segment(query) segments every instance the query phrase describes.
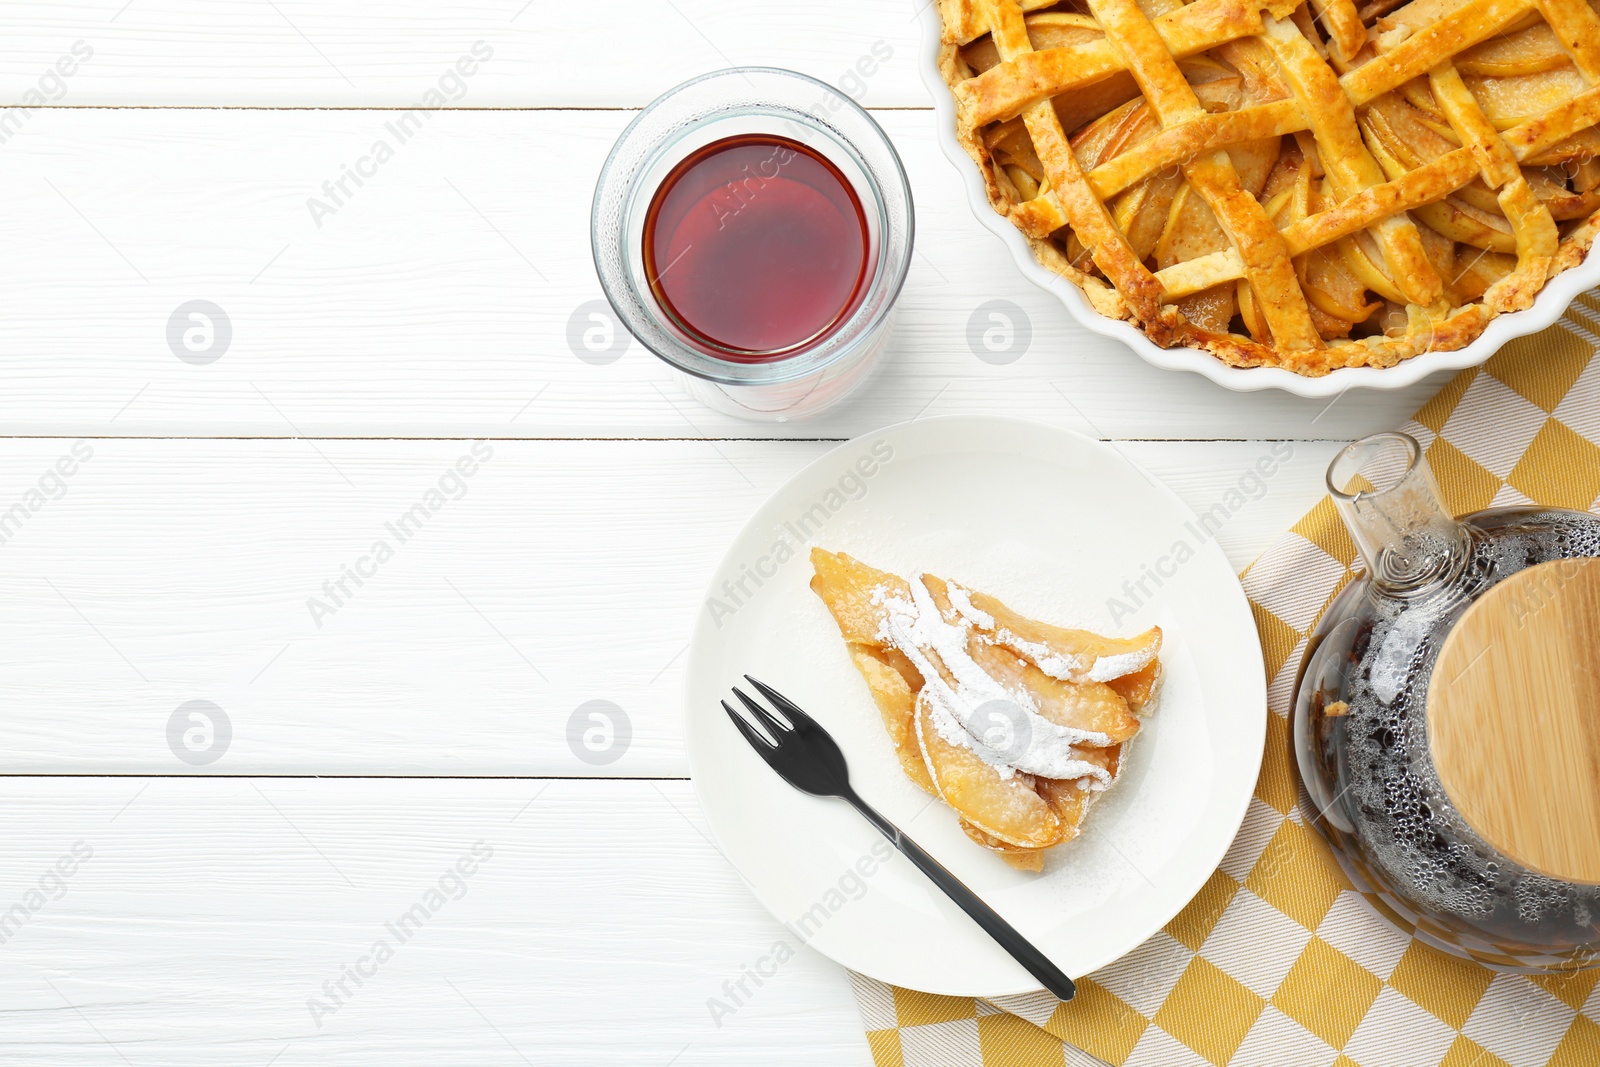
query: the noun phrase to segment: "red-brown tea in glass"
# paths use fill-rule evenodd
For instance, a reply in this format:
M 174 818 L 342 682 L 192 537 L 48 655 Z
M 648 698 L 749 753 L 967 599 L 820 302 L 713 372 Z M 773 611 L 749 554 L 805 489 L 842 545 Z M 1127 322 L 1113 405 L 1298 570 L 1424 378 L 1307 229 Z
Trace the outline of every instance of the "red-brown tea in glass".
M 645 221 L 643 247 L 646 279 L 658 304 L 679 328 L 724 359 L 758 363 L 791 355 L 825 338 L 856 308 L 868 281 L 869 234 L 865 213 L 850 182 L 831 161 L 798 141 L 771 134 L 747 134 L 721 139 L 696 150 L 673 168 L 652 198 Z

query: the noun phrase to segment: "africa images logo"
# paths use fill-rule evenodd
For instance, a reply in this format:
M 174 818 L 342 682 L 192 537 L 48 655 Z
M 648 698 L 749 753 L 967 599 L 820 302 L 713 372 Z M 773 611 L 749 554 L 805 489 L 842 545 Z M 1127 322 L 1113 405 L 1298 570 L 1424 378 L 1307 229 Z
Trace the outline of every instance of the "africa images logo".
M 745 605 L 766 582 L 776 576 L 780 567 L 792 559 L 799 549 L 849 503 L 866 495 L 869 481 L 894 457 L 894 448 L 884 440 L 874 441 L 866 454 L 859 455 L 830 486 L 825 489 L 811 505 L 782 525 L 781 530 L 767 552 L 750 562 L 740 564 L 738 576 L 722 581 L 721 596 L 714 595 L 707 598 L 706 607 L 714 624 L 720 628 L 725 620 Z
M 1166 554 L 1142 564 L 1138 577 L 1123 580 L 1121 597 L 1114 595 L 1107 598 L 1106 607 L 1113 625 L 1133 616 L 1155 598 L 1155 592 L 1176 576 L 1181 568 L 1239 512 L 1250 502 L 1264 497 L 1268 491 L 1268 482 L 1294 455 L 1294 445 L 1288 441 L 1272 444 L 1270 453 L 1261 456 L 1208 508 L 1198 514 L 1198 527 L 1194 521 L 1185 521 L 1184 528 L 1188 536 L 1177 539 Z
M 495 854 L 493 847 L 485 840 L 475 842 L 422 893 L 404 912 L 384 925 L 384 935 L 373 940 L 369 952 L 350 964 L 341 964 L 338 976 L 323 981 L 320 995 L 314 994 L 307 999 L 307 1009 L 318 1030 L 324 1026 L 326 1017 L 338 1013 L 396 955 L 397 950 L 415 937 L 446 908 L 448 902 L 462 900 L 469 892 L 469 881 Z
M 308 198 L 306 204 L 311 219 L 319 230 L 327 217 L 337 214 L 369 180 L 376 178 L 380 168 L 395 158 L 398 149 L 416 137 L 436 112 L 463 99 L 469 91 L 469 79 L 479 72 L 480 66 L 493 58 L 494 49 L 480 39 L 470 46 L 470 52 L 462 55 L 444 71 L 416 104 L 383 125 L 386 136 L 379 136 L 353 164 L 342 163 L 339 175 L 324 181 L 320 196 L 314 195 Z

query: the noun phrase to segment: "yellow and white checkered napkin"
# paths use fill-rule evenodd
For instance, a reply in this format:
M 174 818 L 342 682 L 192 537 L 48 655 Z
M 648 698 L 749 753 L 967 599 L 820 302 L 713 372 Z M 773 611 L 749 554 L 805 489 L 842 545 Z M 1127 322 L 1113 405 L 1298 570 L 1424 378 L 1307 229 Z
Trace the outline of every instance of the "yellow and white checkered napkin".
M 1119 1067 L 1590 1067 L 1600 1066 L 1600 968 L 1540 978 L 1497 973 L 1426 946 L 1384 920 L 1350 887 L 1321 837 L 1304 821 L 1290 764 L 1288 713 L 1305 638 L 1350 573 L 1357 552 L 1326 498 L 1245 572 L 1242 578 L 1259 630 L 1269 677 L 1269 726 L 1264 765 L 1244 823 L 1227 856 L 1194 901 L 1154 937 L 1123 959 L 1079 982 L 1077 999 L 1063 1004 L 1044 992 L 987 1001 L 916 993 L 852 975 L 877 1067 L 1023 1067 L 1094 1064 L 1094 1056 Z M 1420 439 L 1453 512 L 1534 502 L 1600 512 L 1600 289 L 1582 295 L 1555 327 L 1507 345 L 1482 368 L 1460 373 L 1402 429 Z

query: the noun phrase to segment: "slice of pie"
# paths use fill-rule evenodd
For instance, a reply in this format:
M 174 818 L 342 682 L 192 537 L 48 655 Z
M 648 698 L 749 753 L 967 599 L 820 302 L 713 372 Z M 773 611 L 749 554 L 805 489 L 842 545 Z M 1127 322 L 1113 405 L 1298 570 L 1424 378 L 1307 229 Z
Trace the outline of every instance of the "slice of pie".
M 866 681 L 906 775 L 956 810 L 967 835 L 1019 869 L 1041 870 L 1043 850 L 1076 837 L 1089 804 L 1117 780 L 1126 745 L 1140 729 L 1140 714 L 1151 707 L 1161 680 L 1159 627 L 1125 640 L 1049 625 L 1023 617 L 992 597 L 927 574 L 905 578 L 867 566 L 849 556 L 813 548 L 811 586 L 832 613 L 855 666 Z
M 944 26 L 940 67 L 954 95 L 959 139 L 983 171 L 992 205 L 1029 238 L 1039 262 L 1076 283 L 1101 314 L 1133 322 L 1160 346 L 1196 346 L 1237 367 L 1278 366 L 1309 376 L 1348 366 L 1389 366 L 1424 351 L 1463 348 L 1499 313 L 1528 308 L 1550 277 L 1582 262 L 1600 225 L 1600 0 L 1365 0 L 1060 0 L 938 0 Z

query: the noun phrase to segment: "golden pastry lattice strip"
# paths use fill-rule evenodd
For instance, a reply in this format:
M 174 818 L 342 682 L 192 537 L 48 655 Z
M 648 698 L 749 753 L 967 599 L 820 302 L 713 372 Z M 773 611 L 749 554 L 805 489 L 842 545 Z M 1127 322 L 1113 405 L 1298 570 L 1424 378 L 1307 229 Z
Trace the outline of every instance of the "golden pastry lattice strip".
M 1283 100 L 1229 111 L 1203 114 L 1191 122 L 1165 130 L 1095 168 L 1086 175 L 1091 189 L 1104 201 L 1150 176 L 1214 150 L 1244 141 L 1301 131 L 1307 125 L 1295 100 Z M 1042 239 L 1068 223 L 1057 202 L 1046 195 L 1017 206 L 1011 217 L 1025 233 Z
M 1141 320 L 1147 323 L 1158 321 L 1161 289 L 1149 270 L 1140 260 L 1102 202 L 1091 189 L 1073 153 L 1052 105 L 1048 99 L 1031 104 L 1023 113 L 1025 125 L 1050 184 L 1051 193 L 1082 243 L 1092 250 L 1093 259 Z M 1014 0 L 985 0 L 991 35 L 1003 64 L 1032 51 L 1021 9 Z
M 1184 124 L 1169 128 L 1130 148 L 1090 171 L 1087 176 L 1091 186 L 1101 199 L 1108 199 L 1157 172 L 1202 154 L 1242 142 L 1293 133 L 1308 128 L 1297 102 L 1291 99 L 1226 111 L 1203 114 Z
M 1522 177 L 1514 156 L 1478 106 L 1453 65 L 1447 62 L 1434 68 L 1429 75 L 1430 86 L 1447 119 L 1476 160 L 1486 182 L 1492 190 Z
M 1538 8 L 1579 70 L 1592 83 L 1600 82 L 1600 18 L 1589 5 L 1581 0 L 1539 0 Z
M 1600 123 L 1600 86 L 1585 91 L 1549 111 L 1545 114 L 1504 132 L 1502 138 L 1520 162 L 1530 158 L 1583 130 Z
M 1326 28 L 1336 55 L 1345 63 L 1352 62 L 1367 40 L 1366 30 L 1354 5 L 1350 0 L 1310 0 L 1317 20 Z
M 1281 231 L 1291 256 L 1300 255 L 1371 226 L 1377 220 L 1439 200 L 1468 183 L 1480 173 L 1480 165 L 1470 148 L 1460 148 L 1390 182 L 1374 186 L 1328 210 L 1305 218 Z M 1600 122 L 1600 86 L 1576 96 L 1551 112 L 1499 134 L 1499 139 L 1519 163 Z M 1169 267 L 1154 275 L 1171 300 L 1244 275 L 1243 261 L 1231 248 Z
M 944 32 L 944 41 L 963 46 L 989 32 L 991 24 L 983 0 L 939 0 Z M 1020 8 L 1025 12 L 1053 6 L 1059 0 L 1018 0 Z
M 1478 166 L 1469 149 L 1463 147 L 1393 181 L 1367 189 L 1334 208 L 1300 220 L 1280 232 L 1291 256 L 1298 256 L 1370 227 L 1380 219 L 1438 200 L 1471 181 L 1478 173 Z M 1230 248 L 1166 268 L 1154 275 L 1171 300 L 1245 275 L 1241 258 Z
M 1283 231 L 1292 255 L 1300 255 L 1371 226 L 1377 220 L 1436 201 L 1470 182 L 1477 172 L 1477 164 L 1468 149 L 1458 149 L 1396 179 L 1368 189 L 1332 208 L 1297 222 Z
M 1305 218 L 1280 231 L 1291 256 L 1298 256 L 1370 227 L 1373 223 L 1388 216 L 1438 200 L 1471 181 L 1478 173 L 1478 164 L 1468 149 L 1462 148 L 1441 157 L 1424 168 L 1412 171 L 1393 181 L 1370 188 L 1334 208 Z M 1154 275 L 1171 300 L 1244 276 L 1242 259 L 1231 248 L 1168 267 Z
M 1385 176 L 1363 142 L 1353 107 L 1338 79 L 1293 23 L 1266 17 L 1263 36 L 1311 127 L 1335 199 L 1341 202 L 1385 181 Z M 1426 306 L 1438 299 L 1443 284 L 1425 256 L 1415 224 L 1403 213 L 1382 218 L 1373 228 L 1374 237 L 1402 294 L 1411 302 Z
M 1499 284 L 1492 296 L 1495 303 L 1506 309 L 1527 307 L 1543 286 L 1559 244 L 1559 234 L 1553 216 L 1531 188 L 1511 150 L 1492 125 L 1454 66 L 1448 60 L 1432 69 L 1429 76 L 1430 87 L 1445 116 L 1479 166 L 1484 182 L 1492 189 L 1498 189 L 1498 203 L 1514 234 L 1518 259 L 1517 269 Z
M 1281 236 L 1254 196 L 1243 188 L 1226 151 L 1215 150 L 1184 164 L 1182 170 L 1191 187 L 1204 199 L 1240 255 L 1249 282 L 1277 346 L 1288 351 L 1323 348 Z M 1089 0 L 1090 9 L 1117 50 L 1130 58 L 1130 71 L 1157 119 L 1167 127 L 1194 121 L 1205 114 L 1195 93 L 1150 21 L 1133 0 Z
M 1123 60 L 1111 43 L 1105 39 L 1087 44 L 1025 52 L 953 87 L 953 94 L 965 120 L 976 126 L 1011 117 L 1027 105 L 1092 83 L 1126 68 Z M 1198 0 L 1154 19 L 1156 30 L 1167 54 L 1184 58 L 1241 37 L 1253 36 L 1261 31 L 1260 12 L 1264 9 L 1286 15 L 1299 0 Z
M 1230 248 L 1182 262 L 1156 272 L 1155 277 L 1169 299 L 1174 300 L 1244 276 L 1245 268 L 1242 258 L 1236 249 Z
M 1418 76 L 1423 75 L 1439 62 L 1441 56 L 1452 55 L 1488 39 L 1534 9 L 1532 0 L 1473 0 L 1413 34 L 1385 53 L 1342 76 L 1340 81 L 1352 105 L 1358 107 Z

